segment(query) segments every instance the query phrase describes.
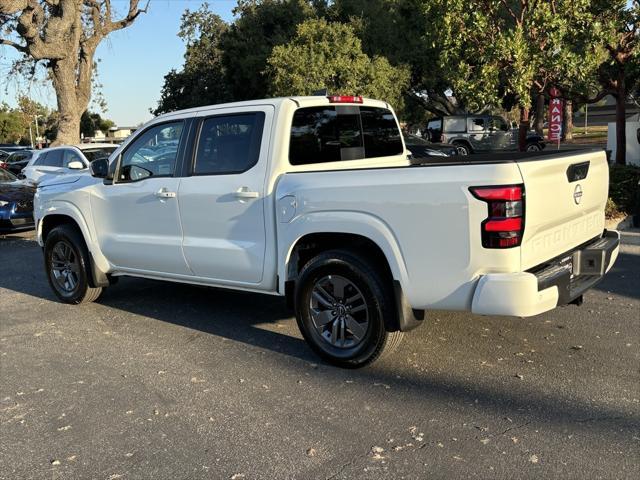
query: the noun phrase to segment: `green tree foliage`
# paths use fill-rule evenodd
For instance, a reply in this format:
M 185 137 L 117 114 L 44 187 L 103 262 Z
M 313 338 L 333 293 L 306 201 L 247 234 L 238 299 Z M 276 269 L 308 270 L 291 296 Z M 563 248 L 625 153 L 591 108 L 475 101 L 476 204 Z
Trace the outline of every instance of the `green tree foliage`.
M 424 117 L 420 113 L 420 107 L 434 114 L 447 114 L 464 113 L 466 109 L 462 101 L 446 94 L 451 86 L 446 70 L 441 67 L 442 39 L 447 2 L 436 0 L 335 0 L 331 5 L 328 14 L 333 21 L 349 22 L 355 26 L 362 41 L 363 49 L 369 56 L 382 56 L 388 59 L 392 65 L 407 65 L 410 70 L 410 82 L 406 91 L 408 111 L 415 120 Z
M 80 126 L 81 134 L 85 137 L 94 137 L 97 131 L 101 131 L 106 134 L 109 129 L 115 125 L 115 123 L 108 119 L 103 119 L 100 114 L 87 111 L 81 116 Z
M 5 102 L 0 105 L 0 143 L 18 143 L 28 135 L 28 124 L 24 115 L 19 109 L 11 109 Z
M 274 47 L 288 43 L 295 36 L 297 25 L 316 15 L 311 2 L 303 0 L 239 0 L 238 5 L 234 10 L 234 14 L 237 18 L 221 41 L 223 53 L 222 60 L 226 70 L 228 83 L 234 100 L 241 100 L 265 97 L 269 89 L 265 73 L 267 61 Z
M 197 11 L 186 10 L 183 14 L 181 20 L 181 26 L 178 35 L 186 44 L 184 65 L 181 71 L 172 70 L 165 76 L 165 80 L 161 93 L 161 99 L 153 113 L 157 115 L 166 112 L 203 105 L 220 103 L 231 99 L 224 68 L 222 64 L 222 51 L 220 45 L 221 39 L 228 31 L 228 26 L 220 17 L 209 10 L 209 5 L 205 2 Z
M 277 96 L 300 95 L 309 95 L 318 89 L 327 88 L 330 93 L 360 94 L 375 98 L 383 99 L 398 107 L 402 104 L 402 95 L 409 83 L 409 71 L 405 68 L 392 66 L 385 58 L 378 56 L 371 58 L 363 52 L 361 42 L 352 26 L 339 23 L 330 23 L 322 19 L 307 21 L 299 25 L 296 37 L 288 44 L 274 47 L 271 55 L 268 60 L 268 72 L 271 85 L 270 93 Z

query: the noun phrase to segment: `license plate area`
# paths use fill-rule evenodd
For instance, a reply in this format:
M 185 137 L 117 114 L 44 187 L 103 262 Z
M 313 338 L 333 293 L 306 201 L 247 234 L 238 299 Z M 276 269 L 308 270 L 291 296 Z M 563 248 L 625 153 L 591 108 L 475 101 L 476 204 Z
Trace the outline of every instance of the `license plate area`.
M 605 261 L 606 252 L 602 249 L 590 249 L 585 249 L 574 252 L 572 256 L 573 270 L 572 272 L 574 276 L 581 275 L 604 275 Z

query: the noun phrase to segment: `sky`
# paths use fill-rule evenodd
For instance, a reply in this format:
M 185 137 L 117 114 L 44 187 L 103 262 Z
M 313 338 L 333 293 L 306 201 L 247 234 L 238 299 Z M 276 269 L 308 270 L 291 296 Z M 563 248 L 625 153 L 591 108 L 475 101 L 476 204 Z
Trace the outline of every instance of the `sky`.
M 96 58 L 100 59 L 98 70 L 103 95 L 107 103 L 107 112 L 101 116 L 111 119 L 119 126 L 135 126 L 152 118 L 149 109 L 157 105 L 165 74 L 172 68 L 179 68 L 183 65 L 184 44 L 177 34 L 180 23 L 180 18 L 185 9 L 196 10 L 204 2 L 197 0 L 151 0 L 148 13 L 141 15 L 131 27 L 111 33 L 99 46 L 96 53 Z M 233 19 L 232 10 L 236 4 L 236 0 L 208 0 L 210 8 L 228 22 Z M 18 93 L 27 93 L 28 85 L 18 86 L 11 82 L 6 92 L 3 84 L 0 89 L 0 102 L 5 101 L 15 107 Z M 51 88 L 32 86 L 30 95 L 34 100 L 55 108 L 55 96 Z M 122 15 L 128 8 L 128 0 L 112 0 L 112 4 Z M 10 47 L 0 47 L 0 57 L 16 56 Z M 140 0 L 141 6 L 146 2 Z

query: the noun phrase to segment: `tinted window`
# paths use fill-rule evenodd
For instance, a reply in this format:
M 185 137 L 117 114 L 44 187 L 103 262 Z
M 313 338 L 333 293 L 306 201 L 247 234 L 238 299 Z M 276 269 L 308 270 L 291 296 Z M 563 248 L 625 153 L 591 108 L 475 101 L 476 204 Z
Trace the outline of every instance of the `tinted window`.
M 401 154 L 403 150 L 400 133 L 393 115 L 389 110 L 380 108 L 350 106 L 320 107 L 301 108 L 295 112 L 292 124 L 289 159 L 292 165 L 319 163 L 369 158 Z
M 366 107 L 360 107 L 364 140 L 366 158 L 381 157 L 395 155 L 403 154 L 403 147 L 400 133 L 393 115 L 390 111 L 382 108 Z
M 38 155 L 36 159 L 33 163 L 33 166 L 39 166 L 44 165 L 44 162 L 48 152 L 43 152 Z
M 68 168 L 69 163 L 73 161 L 77 161 L 83 164 L 84 166 L 84 162 L 80 155 L 74 151 L 69 149 L 65 149 L 63 155 L 63 167 Z
M 7 163 L 14 163 L 29 159 L 31 158 L 32 154 L 31 152 L 18 152 L 11 154 L 7 159 Z
M 91 162 L 97 159 L 102 158 L 109 157 L 112 152 L 118 147 L 113 147 L 107 147 L 91 149 L 83 149 L 82 152 L 86 159 Z
M 469 118 L 468 121 L 468 130 L 471 132 L 485 131 L 485 122 L 483 118 Z
M 150 128 L 137 137 L 127 148 L 123 154 L 118 177 L 118 181 L 135 181 L 154 176 L 173 176 L 179 143 L 183 129 L 183 122 L 179 121 L 155 126 Z
M 63 164 L 63 156 L 64 150 L 52 150 L 47 152 L 46 156 L 43 161 L 37 163 L 40 165 L 50 167 L 57 167 L 61 168 Z
M 208 118 L 202 123 L 193 173 L 197 175 L 205 175 L 229 173 L 238 173 L 248 170 L 257 163 L 259 154 L 265 115 L 263 112 L 252 113 L 224 116 L 219 116 Z
M 16 180 L 15 176 L 9 172 L 1 168 L 0 169 L 0 182 L 10 182 Z

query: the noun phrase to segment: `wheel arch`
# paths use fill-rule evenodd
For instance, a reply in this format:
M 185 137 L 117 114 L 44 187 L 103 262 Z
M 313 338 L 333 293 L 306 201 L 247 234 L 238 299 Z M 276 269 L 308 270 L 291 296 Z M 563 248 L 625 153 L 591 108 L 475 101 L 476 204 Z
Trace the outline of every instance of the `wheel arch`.
M 69 225 L 78 230 L 85 243 L 89 254 L 90 272 L 90 279 L 91 287 L 102 287 L 110 285 L 106 273 L 110 269 L 107 261 L 100 254 L 96 252 L 90 236 L 89 229 L 81 214 L 66 206 L 64 208 L 59 208 L 51 209 L 51 212 L 42 217 L 38 224 L 37 230 L 38 242 L 43 247 L 50 232 L 55 228 L 62 225 Z
M 328 250 L 341 249 L 354 252 L 372 259 L 387 277 L 390 285 L 393 289 L 398 310 L 398 318 L 386 325 L 389 331 L 401 330 L 406 331 L 418 326 L 424 315 L 423 311 L 412 310 L 405 298 L 402 286 L 408 283 L 408 273 L 401 250 L 389 228 L 376 218 L 366 214 L 351 212 L 321 212 L 307 215 L 305 219 L 299 218 L 296 225 L 288 225 L 289 229 L 280 237 L 285 239 L 278 270 L 279 290 L 285 294 L 287 301 L 291 306 L 296 281 L 303 266 L 312 258 L 320 253 Z M 286 241 L 287 235 L 292 241 Z

